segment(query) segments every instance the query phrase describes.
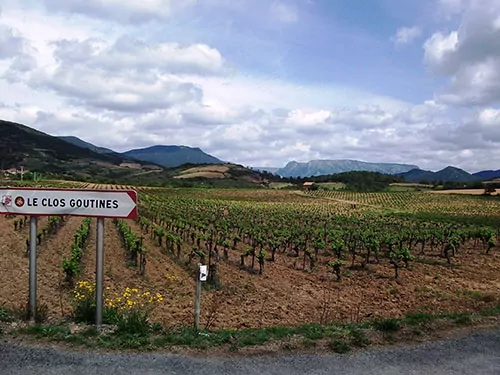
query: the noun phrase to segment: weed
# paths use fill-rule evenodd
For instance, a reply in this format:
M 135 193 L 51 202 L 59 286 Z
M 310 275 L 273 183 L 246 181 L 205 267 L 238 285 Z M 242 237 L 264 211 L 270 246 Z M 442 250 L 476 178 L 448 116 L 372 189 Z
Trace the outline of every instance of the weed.
M 335 340 L 330 341 L 328 345 L 330 349 L 334 352 L 339 354 L 343 354 L 348 353 L 351 349 L 348 343 L 342 340 L 337 339 L 333 339 Z
M 404 319 L 407 324 L 414 326 L 429 323 L 436 319 L 436 316 L 430 314 L 424 313 L 412 313 L 414 314 L 410 314 L 406 315 L 405 319 Z
M 411 333 L 416 336 L 419 336 L 423 334 L 422 330 L 417 327 L 412 327 L 410 330 Z
M 151 331 L 156 334 L 158 334 L 162 333 L 163 329 L 162 325 L 160 323 L 156 322 L 151 325 Z
M 301 345 L 305 348 L 313 348 L 317 346 L 316 341 L 309 339 L 305 338 L 301 341 Z M 285 345 L 287 345 L 286 343 Z
M 468 325 L 472 323 L 472 319 L 470 315 L 471 314 L 460 314 L 454 318 L 454 320 L 455 324 L 462 325 Z
M 42 303 L 38 303 L 40 304 L 37 304 L 35 314 L 35 323 L 41 324 L 47 321 L 48 313 L 48 308 L 47 304 Z
M 89 338 L 99 336 L 99 332 L 95 327 L 91 326 L 92 327 L 89 327 L 80 332 L 79 335 L 85 338 Z M 74 336 L 76 336 L 75 334 Z
M 118 320 L 117 325 L 117 334 L 128 334 L 140 336 L 146 336 L 151 330 L 148 320 L 148 312 L 137 309 L 133 309 L 122 314 Z
M 21 332 L 29 335 L 33 335 L 38 338 L 50 338 L 54 339 L 59 340 L 65 339 L 70 333 L 68 326 L 56 325 L 51 325 L 35 324 L 21 329 Z
M 10 311 L 6 308 L 2 307 L 1 309 L 0 307 L 0 322 L 11 322 L 13 319 L 11 315 L 11 311 Z
M 384 319 L 380 320 L 377 320 L 373 322 L 373 327 L 378 330 L 380 331 L 387 332 L 397 332 L 400 328 L 400 324 L 398 320 L 396 319 Z
M 489 308 L 481 312 L 480 313 L 481 316 L 496 316 L 500 314 L 500 304 L 495 307 Z
M 304 325 L 300 327 L 299 326 L 298 333 L 300 334 L 306 338 L 309 339 L 313 340 L 317 340 L 323 338 L 325 335 L 325 330 L 324 326 L 311 324 L 309 325 Z
M 369 346 L 371 342 L 363 330 L 356 328 L 354 328 L 350 330 L 351 345 L 362 348 Z

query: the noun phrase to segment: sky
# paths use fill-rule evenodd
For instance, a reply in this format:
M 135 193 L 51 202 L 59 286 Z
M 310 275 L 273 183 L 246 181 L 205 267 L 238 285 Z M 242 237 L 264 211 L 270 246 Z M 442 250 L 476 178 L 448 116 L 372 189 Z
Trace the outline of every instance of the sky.
M 100 146 L 122 151 L 159 144 L 198 147 L 220 159 L 254 167 L 282 167 L 291 160 L 352 159 L 373 162 L 395 162 L 415 164 L 424 169 L 439 170 L 451 164 L 471 172 L 500 168 L 500 0 L 95 0 L 0 0 L 0 119 L 18 122 L 53 135 L 73 135 Z

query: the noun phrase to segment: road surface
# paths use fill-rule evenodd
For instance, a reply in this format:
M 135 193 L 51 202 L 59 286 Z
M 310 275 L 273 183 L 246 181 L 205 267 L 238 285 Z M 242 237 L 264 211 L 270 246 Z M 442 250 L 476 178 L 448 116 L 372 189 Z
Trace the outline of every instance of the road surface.
M 475 333 L 461 338 L 438 342 L 432 342 L 405 348 L 393 348 L 371 349 L 345 355 L 292 355 L 249 357 L 238 356 L 218 357 L 195 357 L 167 354 L 116 354 L 81 352 L 63 349 L 24 346 L 0 341 L 0 374 L 15 375 L 43 375 L 131 374 L 153 375 L 160 374 L 218 375 L 223 374 L 269 374 L 284 375 L 307 374 L 346 374 L 353 375 L 382 374 L 386 375 L 419 374 L 470 374 L 479 375 L 500 374 L 500 328 L 492 331 Z

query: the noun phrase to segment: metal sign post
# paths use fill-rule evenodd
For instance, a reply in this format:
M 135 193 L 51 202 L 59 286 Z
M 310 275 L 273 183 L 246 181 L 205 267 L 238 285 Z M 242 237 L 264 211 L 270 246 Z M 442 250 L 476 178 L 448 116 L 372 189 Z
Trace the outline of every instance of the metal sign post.
M 103 282 L 104 254 L 104 218 L 97 218 L 97 229 L 96 234 L 97 238 L 96 245 L 96 318 L 95 323 L 98 328 L 102 325 L 103 299 L 103 289 L 104 291 Z
M 201 282 L 207 280 L 207 266 L 198 262 L 196 270 L 196 292 L 195 296 L 194 319 L 194 326 L 195 330 L 199 329 L 200 306 L 201 302 Z
M 38 218 L 35 216 L 30 216 L 29 243 L 29 302 L 28 313 L 30 322 L 34 321 L 36 316 L 37 286 L 37 226 Z
M 99 190 L 77 189 L 29 188 L 0 188 L 0 214 L 30 215 L 29 245 L 30 249 L 29 262 L 29 320 L 34 320 L 36 315 L 37 289 L 37 274 L 36 270 L 37 254 L 37 216 L 64 216 L 69 215 L 76 216 L 97 217 L 96 274 L 96 326 L 102 325 L 103 299 L 104 239 L 104 218 L 112 218 L 133 219 L 137 217 L 137 192 L 133 190 Z

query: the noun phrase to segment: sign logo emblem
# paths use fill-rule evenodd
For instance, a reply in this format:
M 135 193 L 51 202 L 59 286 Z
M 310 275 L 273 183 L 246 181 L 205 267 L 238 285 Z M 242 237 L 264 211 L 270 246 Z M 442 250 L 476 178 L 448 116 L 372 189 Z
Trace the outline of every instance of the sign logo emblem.
M 15 203 L 17 207 L 21 207 L 24 206 L 25 201 L 23 197 L 20 196 L 16 197 L 15 202 Z
M 1 202 L 4 206 L 11 207 L 12 205 L 12 196 L 10 195 L 3 195 L 2 198 Z

